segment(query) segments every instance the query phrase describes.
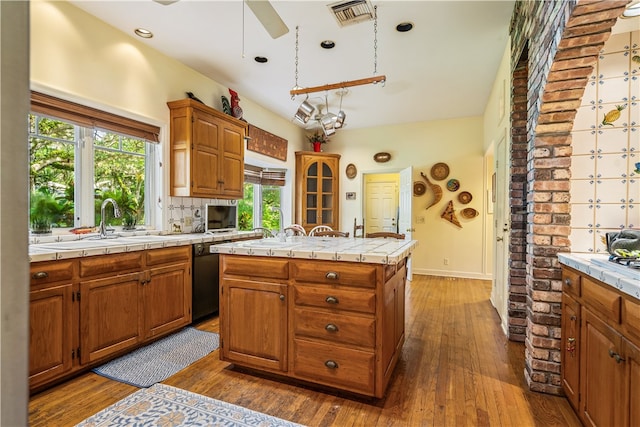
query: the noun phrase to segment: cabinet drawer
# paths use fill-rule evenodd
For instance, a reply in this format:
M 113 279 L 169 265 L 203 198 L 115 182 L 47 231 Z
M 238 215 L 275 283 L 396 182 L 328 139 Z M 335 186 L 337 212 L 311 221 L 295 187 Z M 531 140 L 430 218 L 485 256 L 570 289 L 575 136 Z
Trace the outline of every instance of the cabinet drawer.
M 626 330 L 633 335 L 638 339 L 640 339 L 640 301 L 634 301 L 628 298 L 624 298 L 622 302 L 623 307 L 622 310 L 622 321 Z
M 70 280 L 73 276 L 73 266 L 74 262 L 72 259 L 67 261 L 42 262 L 36 263 L 32 263 L 30 266 L 30 270 L 31 286 L 36 285 L 50 283 L 63 280 Z
M 316 286 L 296 284 L 294 287 L 294 304 L 299 305 L 344 310 L 354 311 L 366 313 L 374 313 L 376 300 L 374 291 L 364 290 L 354 290 L 353 288 L 322 286 L 320 285 Z
M 277 258 L 274 259 L 261 257 L 241 256 L 232 256 L 221 254 L 220 259 L 220 269 L 223 274 L 227 274 L 244 276 L 270 278 L 275 279 L 282 279 L 286 280 L 289 276 L 288 271 L 289 261 Z
M 191 253 L 191 246 L 182 246 L 178 247 L 164 248 L 150 250 L 146 252 L 146 263 L 148 266 L 175 262 L 188 261 Z
M 573 271 L 563 268 L 562 271 L 562 275 L 563 291 L 572 296 L 576 297 L 580 297 L 581 293 L 581 276 L 577 273 Z
M 325 312 L 296 308 L 294 318 L 294 328 L 296 336 L 303 336 L 322 339 L 336 343 L 349 344 L 353 345 L 373 348 L 375 344 L 375 319 L 372 317 L 367 317 Z
M 138 251 L 129 253 L 121 253 L 112 255 L 88 257 L 79 260 L 79 271 L 80 277 L 84 277 L 97 275 L 118 273 L 129 270 L 140 271 L 142 268 L 142 263 L 143 251 Z
M 602 314 L 610 320 L 620 324 L 621 318 L 621 296 L 611 289 L 608 289 L 585 277 L 582 277 L 582 294 L 583 300 L 588 307 Z
M 374 353 L 365 351 L 344 348 L 333 345 L 323 344 L 296 339 L 294 345 L 293 373 L 295 377 L 319 383 L 342 388 L 365 394 L 372 395 L 374 391 Z
M 349 286 L 368 287 L 374 288 L 376 285 L 376 273 L 377 267 L 372 265 L 364 265 L 345 262 L 307 262 L 295 261 L 293 268 L 293 277 L 299 282 L 308 282 L 330 284 L 336 284 Z

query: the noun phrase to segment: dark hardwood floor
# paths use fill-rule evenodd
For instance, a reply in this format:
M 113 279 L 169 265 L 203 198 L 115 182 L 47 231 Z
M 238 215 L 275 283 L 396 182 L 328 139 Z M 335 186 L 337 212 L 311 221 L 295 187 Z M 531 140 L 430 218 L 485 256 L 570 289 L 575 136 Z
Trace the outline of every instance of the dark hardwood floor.
M 228 363 L 220 361 L 217 350 L 168 379 L 163 383 L 310 426 L 581 426 L 565 398 L 529 392 L 524 381 L 524 344 L 508 341 L 501 330 L 497 314 L 489 301 L 491 283 L 486 281 L 425 276 L 414 276 L 414 280 L 407 286 L 406 338 L 401 357 L 384 399 L 366 399 L 252 374 L 232 368 Z M 71 426 L 135 391 L 135 387 L 107 379 L 92 373 L 88 373 L 32 396 L 29 405 L 30 426 Z M 195 325 L 200 329 L 218 332 L 217 316 Z

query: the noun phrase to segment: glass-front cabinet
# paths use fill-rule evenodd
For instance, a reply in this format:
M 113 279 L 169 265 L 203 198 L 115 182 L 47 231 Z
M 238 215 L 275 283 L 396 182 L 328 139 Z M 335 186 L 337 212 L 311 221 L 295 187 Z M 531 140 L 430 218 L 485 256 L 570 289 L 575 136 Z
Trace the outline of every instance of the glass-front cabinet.
M 339 229 L 339 163 L 340 155 L 329 153 L 305 152 L 296 152 L 296 198 L 295 221 L 304 227 L 307 232 L 317 225 L 327 225 L 337 230 Z

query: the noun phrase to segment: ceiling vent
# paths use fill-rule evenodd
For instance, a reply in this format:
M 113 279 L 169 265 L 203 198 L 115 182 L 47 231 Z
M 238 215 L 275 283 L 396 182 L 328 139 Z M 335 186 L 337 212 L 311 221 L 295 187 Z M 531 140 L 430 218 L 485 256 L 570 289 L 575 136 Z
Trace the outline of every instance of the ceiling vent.
M 374 10 L 369 0 L 352 0 L 348 1 L 342 1 L 328 5 L 329 8 L 334 15 L 340 27 L 351 24 L 374 19 Z

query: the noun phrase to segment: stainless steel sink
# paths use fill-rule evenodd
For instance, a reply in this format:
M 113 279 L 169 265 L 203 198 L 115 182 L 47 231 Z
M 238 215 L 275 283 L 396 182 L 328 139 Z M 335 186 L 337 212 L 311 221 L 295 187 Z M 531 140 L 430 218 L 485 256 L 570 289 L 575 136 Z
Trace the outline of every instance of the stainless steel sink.
M 37 244 L 38 248 L 53 250 L 75 250 L 92 249 L 125 245 L 125 243 L 119 239 L 115 238 L 113 239 L 101 239 L 79 240 L 60 242 L 56 242 Z

